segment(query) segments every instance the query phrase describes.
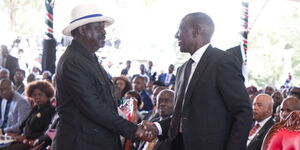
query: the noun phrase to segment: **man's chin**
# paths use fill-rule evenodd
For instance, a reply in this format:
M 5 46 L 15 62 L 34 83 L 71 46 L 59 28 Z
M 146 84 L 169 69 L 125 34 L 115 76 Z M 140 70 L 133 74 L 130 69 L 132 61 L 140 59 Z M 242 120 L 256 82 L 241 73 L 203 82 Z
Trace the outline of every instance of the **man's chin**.
M 189 52 L 184 48 L 181 47 L 180 50 L 180 52 L 185 53 Z
M 106 45 L 105 44 L 99 43 L 98 45 L 98 49 L 102 48 Z

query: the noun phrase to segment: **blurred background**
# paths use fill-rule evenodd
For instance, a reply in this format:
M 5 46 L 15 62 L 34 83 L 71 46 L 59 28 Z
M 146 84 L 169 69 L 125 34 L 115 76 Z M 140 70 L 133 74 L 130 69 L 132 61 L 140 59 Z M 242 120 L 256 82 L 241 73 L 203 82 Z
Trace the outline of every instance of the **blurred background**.
M 182 17 L 189 13 L 199 11 L 204 12 L 211 16 L 215 23 L 216 28 L 212 43 L 213 46 L 224 50 L 239 45 L 242 39 L 240 35 L 242 20 L 242 5 L 240 0 L 231 0 L 227 1 L 219 0 L 58 0 L 54 2 L 53 26 L 54 36 L 58 43 L 56 55 L 56 61 L 64 51 L 71 39 L 70 37 L 63 37 L 61 30 L 70 23 L 70 13 L 72 8 L 80 4 L 86 3 L 98 6 L 102 14 L 115 18 L 115 23 L 111 26 L 107 28 L 107 37 L 106 46 L 98 51 L 98 55 L 101 59 L 103 64 L 109 73 L 113 76 L 118 76 L 128 60 L 132 60 L 132 72 L 138 72 L 140 64 L 147 64 L 149 60 L 154 63 L 153 70 L 159 73 L 167 71 L 169 64 L 173 64 L 177 67 L 185 61 L 190 55 L 180 53 L 174 36 L 177 30 Z M 289 72 L 293 77 L 293 83 L 298 87 L 300 82 L 300 2 L 296 0 L 251 0 L 249 3 L 249 26 L 248 45 L 246 72 L 248 79 L 245 86 L 254 85 L 258 87 L 262 87 L 266 85 L 270 85 L 278 87 L 283 84 L 288 77 Z M 0 17 L 1 21 L 0 36 L 0 44 L 5 44 L 11 47 L 11 55 L 20 58 L 18 51 L 21 47 L 24 51 L 22 58 L 23 60 L 19 62 L 21 67 L 23 61 L 32 66 L 40 67 L 40 63 L 42 55 L 42 41 L 45 37 L 46 26 L 45 21 L 46 12 L 43 0 L 0 0 Z M 17 47 L 12 45 L 17 43 Z

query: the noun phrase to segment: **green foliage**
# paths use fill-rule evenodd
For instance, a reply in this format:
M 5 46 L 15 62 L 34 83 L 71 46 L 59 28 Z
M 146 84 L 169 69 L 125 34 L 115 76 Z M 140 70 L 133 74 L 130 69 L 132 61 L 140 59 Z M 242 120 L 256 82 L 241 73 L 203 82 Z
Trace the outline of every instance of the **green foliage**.
M 255 69 L 260 70 L 255 72 L 253 70 L 249 72 L 249 80 L 256 85 L 261 88 L 265 87 L 267 85 L 280 85 L 282 84 L 280 80 L 279 80 L 284 70 L 284 66 L 282 62 L 275 57 L 270 53 L 263 56 L 261 57 L 263 58 L 265 62 L 272 62 L 270 63 L 261 64 L 260 68 L 258 67 Z
M 294 78 L 298 78 L 299 80 L 300 74 L 300 33 L 298 36 L 298 41 L 294 43 L 295 49 L 294 47 L 294 52 L 292 58 L 292 67 L 294 71 Z
M 294 79 L 299 80 L 300 78 L 300 27 L 300 20 L 299 13 L 300 9 L 298 5 L 289 7 L 289 12 L 284 14 L 280 16 L 276 16 L 276 20 L 272 19 L 274 23 L 266 27 L 262 25 L 251 30 L 249 38 L 249 53 L 254 53 L 251 60 L 249 60 L 249 63 L 256 63 L 252 69 L 249 73 L 249 79 L 250 83 L 254 84 L 260 87 L 263 87 L 267 85 L 275 85 L 280 86 L 284 82 L 280 80 L 287 76 L 286 71 L 290 68 Z M 285 63 L 291 61 L 292 66 L 287 66 Z M 257 63 L 257 61 L 261 61 L 261 63 Z M 291 55 L 286 54 L 291 52 Z M 292 59 L 287 61 L 286 59 Z

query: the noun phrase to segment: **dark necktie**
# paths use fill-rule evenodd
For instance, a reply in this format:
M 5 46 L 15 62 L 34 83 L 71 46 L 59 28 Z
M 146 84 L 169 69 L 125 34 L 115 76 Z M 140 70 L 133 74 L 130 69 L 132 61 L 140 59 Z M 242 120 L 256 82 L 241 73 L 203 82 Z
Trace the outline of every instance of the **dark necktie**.
M 252 136 L 257 130 L 260 126 L 258 123 L 254 126 L 253 126 L 249 133 L 249 136 L 248 137 Z
M 6 104 L 5 109 L 4 115 L 3 122 L 1 126 L 2 129 L 7 127 L 8 116 L 10 108 L 10 105 L 12 100 L 8 100 Z
M 194 61 L 190 58 L 188 62 L 187 63 L 184 73 L 184 79 L 183 83 L 181 87 L 180 94 L 177 102 L 175 108 L 172 120 L 171 121 L 170 130 L 170 134 L 171 138 L 174 138 L 177 134 L 179 130 L 179 127 L 181 118 L 181 114 L 183 102 L 184 96 L 185 98 L 185 93 L 188 82 L 191 72 L 191 68 L 192 64 Z

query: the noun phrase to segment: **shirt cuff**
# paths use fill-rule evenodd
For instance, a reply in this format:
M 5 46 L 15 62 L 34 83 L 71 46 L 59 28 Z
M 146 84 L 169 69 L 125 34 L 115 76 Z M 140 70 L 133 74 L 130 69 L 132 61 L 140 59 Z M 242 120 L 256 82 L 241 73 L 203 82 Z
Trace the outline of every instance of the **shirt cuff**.
M 161 126 L 158 122 L 154 122 L 154 123 L 157 128 L 159 132 L 158 135 L 162 135 L 162 130 Z

